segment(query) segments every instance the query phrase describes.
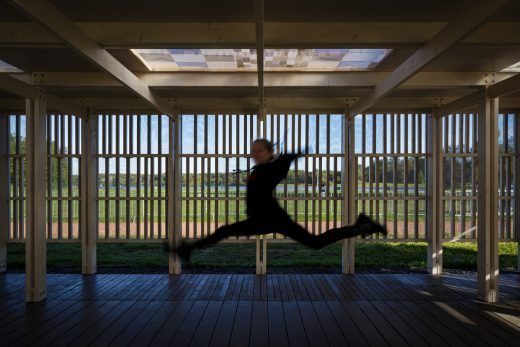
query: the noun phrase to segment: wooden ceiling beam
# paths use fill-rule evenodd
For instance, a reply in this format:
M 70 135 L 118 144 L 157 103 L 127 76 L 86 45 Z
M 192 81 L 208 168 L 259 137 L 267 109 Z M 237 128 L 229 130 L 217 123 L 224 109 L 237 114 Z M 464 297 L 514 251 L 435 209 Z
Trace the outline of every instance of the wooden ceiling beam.
M 400 65 L 386 78 L 377 84 L 371 93 L 350 107 L 349 112 L 349 117 L 353 117 L 357 114 L 361 113 L 373 106 L 378 100 L 386 95 L 417 73 L 425 66 L 443 53 L 483 25 L 492 15 L 510 1 L 508 0 L 498 0 L 494 1 L 484 0 L 478 0 L 470 3 L 466 9 L 457 20 L 447 25 L 422 47 Z
M 304 23 L 280 23 L 264 22 L 264 45 L 269 48 L 365 48 L 369 47 L 378 48 L 421 47 L 445 26 L 446 22 L 366 22 Z M 256 23 L 188 23 L 94 22 L 74 22 L 77 27 L 104 48 L 236 48 L 256 48 Z M 0 47 L 65 47 L 64 43 L 60 37 L 46 30 L 42 24 L 31 22 L 0 22 Z M 518 22 L 489 22 L 461 41 L 462 46 L 520 46 L 520 21 Z
M 35 100 L 39 95 L 41 90 L 45 91 L 49 108 L 58 110 L 68 114 L 73 114 L 80 117 L 87 116 L 88 112 L 86 108 L 82 106 L 78 103 L 70 100 L 59 97 L 47 92 L 40 87 L 35 87 L 25 83 L 4 73 L 0 73 L 0 90 L 2 90 L 25 99 Z
M 85 33 L 51 4 L 44 0 L 9 0 L 15 5 L 27 14 L 34 20 L 48 29 L 86 58 L 94 64 L 105 71 L 148 103 L 162 113 L 174 117 L 173 106 L 158 96 L 143 82 L 131 71 L 127 68 Z

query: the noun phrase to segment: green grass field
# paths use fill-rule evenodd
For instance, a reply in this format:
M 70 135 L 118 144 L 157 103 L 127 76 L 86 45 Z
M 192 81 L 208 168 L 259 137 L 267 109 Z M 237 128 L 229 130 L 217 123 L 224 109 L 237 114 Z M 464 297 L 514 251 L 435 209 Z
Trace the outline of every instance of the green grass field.
M 399 271 L 426 270 L 427 243 L 378 243 L 373 242 L 356 244 L 356 269 L 360 271 L 367 270 L 376 271 L 395 270 Z M 146 272 L 148 268 L 167 268 L 167 256 L 163 252 L 160 244 L 140 243 L 100 243 L 98 247 L 97 261 L 100 273 L 109 268 L 113 271 L 119 269 L 132 269 L 137 272 Z M 329 246 L 317 252 L 297 244 L 269 244 L 268 249 L 268 268 L 339 268 L 341 263 L 341 251 L 339 243 Z M 220 244 L 215 246 L 195 252 L 190 263 L 184 265 L 185 269 L 207 269 L 211 270 L 245 268 L 252 269 L 255 265 L 255 244 Z M 48 247 L 48 268 L 52 271 L 81 272 L 81 252 L 80 245 L 76 243 L 50 243 Z M 477 266 L 477 243 L 451 243 L 444 246 L 444 268 L 449 269 L 468 270 L 475 271 Z M 517 265 L 517 244 L 513 242 L 499 244 L 500 269 L 505 270 L 515 270 Z M 25 261 L 23 244 L 8 244 L 8 270 L 23 271 Z

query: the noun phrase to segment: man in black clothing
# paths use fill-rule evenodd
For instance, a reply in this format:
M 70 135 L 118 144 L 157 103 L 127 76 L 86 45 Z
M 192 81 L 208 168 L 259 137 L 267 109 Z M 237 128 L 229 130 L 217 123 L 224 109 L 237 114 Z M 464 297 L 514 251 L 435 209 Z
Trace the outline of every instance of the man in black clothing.
M 278 233 L 289 237 L 313 249 L 320 249 L 330 244 L 343 239 L 359 236 L 366 236 L 373 233 L 387 234 L 385 228 L 372 220 L 364 214 L 360 214 L 354 225 L 330 229 L 319 235 L 314 235 L 292 220 L 289 216 L 279 205 L 272 192 L 280 182 L 286 178 L 291 162 L 303 154 L 282 154 L 273 160 L 273 146 L 271 142 L 265 139 L 256 139 L 252 145 L 252 155 L 256 164 L 247 180 L 246 212 L 249 217 L 245 220 L 219 227 L 212 235 L 191 244 L 184 242 L 177 248 L 173 250 L 182 257 L 188 260 L 194 248 L 201 248 L 218 242 L 226 237 L 235 236 L 248 236 Z

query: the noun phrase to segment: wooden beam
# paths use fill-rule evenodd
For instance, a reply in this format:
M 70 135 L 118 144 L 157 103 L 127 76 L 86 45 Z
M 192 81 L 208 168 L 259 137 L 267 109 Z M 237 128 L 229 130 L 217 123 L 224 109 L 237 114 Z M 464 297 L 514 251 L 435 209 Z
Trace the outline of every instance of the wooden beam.
M 377 21 L 373 22 L 264 22 L 264 39 L 266 47 L 281 48 L 336 48 L 340 47 L 357 48 L 378 48 L 421 47 L 446 25 L 446 22 L 425 21 L 421 22 L 392 22 Z M 256 47 L 255 22 L 186 22 L 74 22 L 76 26 L 104 48 L 162 48 L 167 47 L 190 48 L 252 48 Z M 0 47 L 62 47 L 66 46 L 62 40 L 54 34 L 47 32 L 41 24 L 30 22 L 0 22 Z M 520 38 L 516 33 L 520 32 L 520 22 L 489 22 L 463 40 L 461 44 L 465 46 L 520 46 Z
M 18 78 L 11 76 L 5 73 L 0 73 L 0 89 L 25 99 L 33 99 L 37 98 L 40 92 L 40 87 L 34 87 L 22 81 Z M 67 114 L 71 113 L 80 117 L 86 115 L 87 110 L 79 104 L 48 93 L 46 93 L 47 104 L 49 108 L 57 109 Z
M 520 72 L 518 74 L 489 86 L 487 89 L 487 96 L 490 98 L 495 98 L 504 96 L 520 90 Z
M 432 156 L 427 158 L 427 170 L 426 183 L 427 187 L 426 226 L 427 239 L 428 239 L 427 265 L 428 272 L 434 275 L 441 275 L 443 270 L 443 254 L 442 243 L 444 230 L 443 199 L 443 189 L 444 181 L 443 179 L 444 169 L 442 153 L 442 116 L 441 117 L 437 108 L 432 114 L 428 115 L 427 134 L 427 143 L 428 151 Z
M 26 271 L 25 275 L 26 289 L 26 302 L 37 302 L 46 298 L 46 228 L 46 182 L 45 178 L 47 154 L 46 149 L 46 132 L 47 102 L 45 92 L 41 90 L 38 97 L 33 100 L 27 99 L 26 104 L 27 125 L 26 152 L 26 218 L 27 230 L 25 243 L 26 261 Z
M 4 273 L 6 271 L 7 259 L 7 243 L 10 227 L 10 208 L 9 193 L 10 183 L 9 146 L 9 116 L 7 115 L 0 114 L 0 273 Z
M 121 83 L 147 102 L 153 107 L 164 114 L 172 116 L 172 108 L 170 104 L 158 96 L 143 82 L 115 58 L 79 28 L 50 3 L 44 0 L 9 0 L 36 21 L 58 36 L 91 62 L 111 75 Z
M 378 100 L 386 95 L 417 73 L 426 65 L 454 45 L 482 26 L 487 19 L 507 3 L 510 0 L 500 0 L 491 2 L 487 0 L 480 0 L 475 2 L 470 3 L 468 8 L 456 20 L 445 27 L 421 48 L 418 50 L 398 67 L 384 80 L 376 85 L 373 91 L 368 95 L 352 106 L 349 117 L 352 117 L 368 109 L 375 104 Z
M 498 99 L 484 97 L 479 104 L 478 120 L 478 202 L 477 243 L 478 247 L 477 254 L 477 277 L 479 297 L 488 302 L 498 302 L 499 294 L 498 233 L 498 162 Z
M 330 72 L 264 71 L 264 88 L 305 87 L 328 88 L 334 87 L 372 88 L 389 76 L 390 72 Z M 151 88 L 181 88 L 221 87 L 241 89 L 245 87 L 253 88 L 258 86 L 258 72 L 150 72 L 135 74 Z M 489 85 L 493 80 L 495 84 L 516 75 L 513 73 L 473 72 L 419 72 L 399 87 L 403 88 L 418 89 L 440 88 L 471 87 Z M 31 74 L 10 74 L 10 76 L 23 81 L 33 81 L 34 85 L 45 87 L 114 87 L 121 86 L 120 82 L 103 72 L 39 72 Z
M 98 115 L 90 114 L 82 119 L 81 126 L 81 149 L 80 166 L 81 170 L 80 179 L 80 214 L 81 245 L 82 251 L 82 274 L 94 274 L 97 272 L 96 247 L 97 233 L 99 225 L 97 218 L 97 200 L 98 191 L 97 187 L 98 165 L 98 161 L 96 158 L 98 143 Z
M 343 157 L 342 180 L 343 208 L 342 215 L 342 225 L 351 225 L 355 223 L 356 218 L 355 197 L 357 161 L 354 156 L 355 142 L 355 133 L 354 120 L 345 116 L 343 119 L 342 137 L 344 158 Z M 355 239 L 350 238 L 342 241 L 342 274 L 353 275 L 355 272 Z
M 182 206 L 181 193 L 182 189 L 181 178 L 181 164 L 179 155 L 181 146 L 181 120 L 174 122 L 170 119 L 169 126 L 169 144 L 170 152 L 168 157 L 167 180 L 167 197 L 168 201 L 167 206 L 167 241 L 170 248 L 178 247 L 182 241 Z M 169 271 L 169 275 L 180 275 L 182 270 L 180 257 L 175 253 L 170 252 L 168 257 Z
M 437 113 L 440 117 L 457 112 L 462 112 L 466 110 L 474 107 L 478 105 L 481 100 L 485 97 L 483 88 L 479 90 L 471 93 L 464 97 L 455 100 L 449 103 L 438 108 L 438 112 Z

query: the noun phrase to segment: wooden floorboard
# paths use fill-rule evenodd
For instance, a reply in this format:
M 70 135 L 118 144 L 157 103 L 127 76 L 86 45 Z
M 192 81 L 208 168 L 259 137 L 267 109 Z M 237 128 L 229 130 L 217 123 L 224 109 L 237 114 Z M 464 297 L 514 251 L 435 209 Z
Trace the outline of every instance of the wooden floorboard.
M 99 345 L 166 346 L 310 346 L 333 345 L 368 346 L 436 346 L 445 345 L 468 346 L 520 346 L 520 276 L 516 274 L 500 274 L 501 303 L 489 304 L 478 300 L 475 275 L 372 274 L 348 276 L 337 274 L 277 274 L 262 276 L 247 274 L 194 274 L 175 276 L 156 274 L 105 274 L 86 276 L 70 274 L 48 274 L 47 279 L 48 298 L 40 303 L 24 303 L 24 274 L 1 274 L 0 279 L 0 345 L 27 345 L 78 346 Z

